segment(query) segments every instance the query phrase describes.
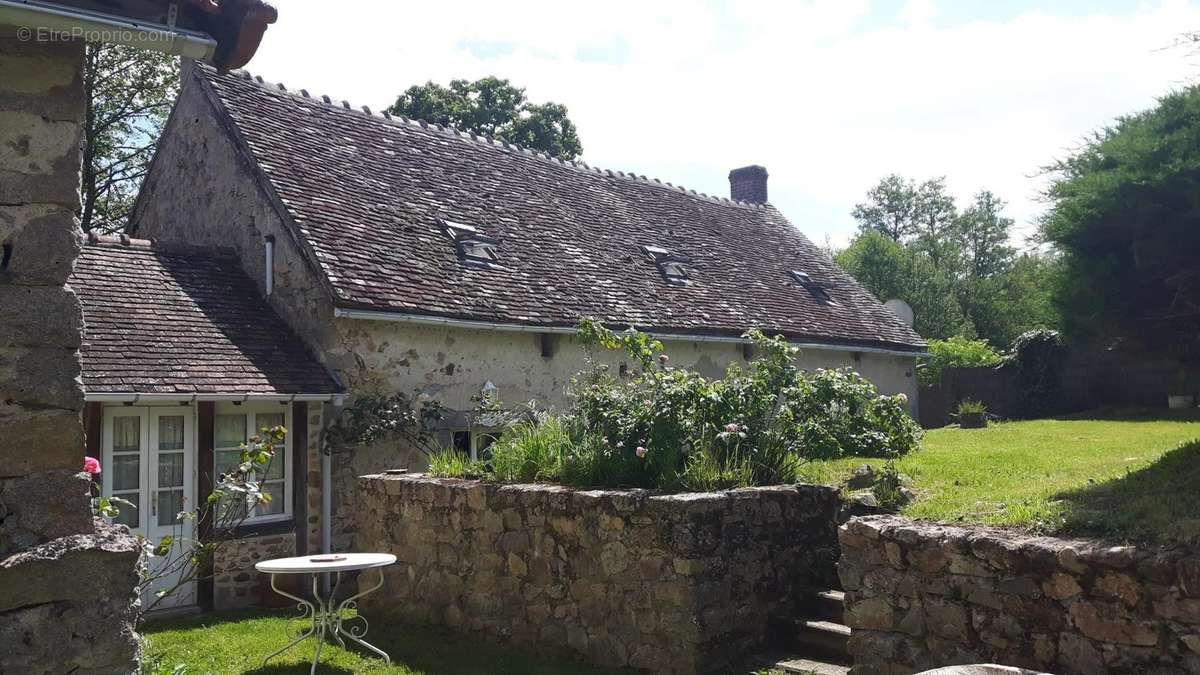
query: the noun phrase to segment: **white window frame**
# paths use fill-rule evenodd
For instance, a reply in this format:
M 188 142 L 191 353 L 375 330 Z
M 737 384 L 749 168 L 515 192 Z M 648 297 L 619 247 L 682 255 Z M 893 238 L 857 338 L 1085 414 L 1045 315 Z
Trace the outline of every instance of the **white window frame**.
M 207 468 L 213 472 L 214 487 L 218 481 L 217 462 L 218 455 L 223 451 L 238 450 L 238 446 L 228 447 L 217 445 L 216 430 L 217 417 L 221 415 L 246 415 L 246 437 L 242 442 L 248 442 L 249 437 L 259 434 L 261 424 L 256 421 L 259 415 L 283 413 L 283 425 L 288 431 L 281 448 L 277 450 L 272 462 L 283 461 L 283 495 L 278 494 L 273 490 L 265 490 L 271 494 L 272 502 L 283 499 L 283 512 L 263 515 L 251 514 L 242 522 L 242 526 L 287 521 L 293 519 L 293 498 L 295 478 L 293 471 L 293 442 L 291 405 L 278 402 L 261 402 L 251 403 L 217 402 L 214 411 L 213 426 L 213 466 Z M 258 511 L 256 505 L 251 511 Z

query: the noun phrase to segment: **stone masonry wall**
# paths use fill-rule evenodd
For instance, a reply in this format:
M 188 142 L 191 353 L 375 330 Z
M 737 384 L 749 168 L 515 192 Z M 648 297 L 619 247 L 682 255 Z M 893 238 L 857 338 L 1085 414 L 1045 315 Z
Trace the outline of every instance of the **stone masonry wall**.
M 1187 550 L 1150 550 L 1087 541 L 1025 536 L 998 529 L 956 527 L 917 522 L 891 515 L 850 520 L 838 533 L 843 555 L 838 569 L 846 595 L 846 623 L 853 629 L 850 645 L 857 675 L 908 673 L 954 664 L 996 663 L 1064 674 L 1200 672 L 1200 555 Z
M 213 560 L 214 609 L 227 609 L 255 605 L 274 600 L 268 595 L 263 597 L 262 575 L 253 567 L 258 561 L 278 558 L 297 556 L 295 535 L 290 533 L 245 538 L 229 542 L 218 549 Z
M 86 477 L 78 475 L 83 459 L 82 395 L 77 352 L 81 342 L 81 313 L 77 299 L 66 283 L 83 237 L 78 227 L 82 129 L 85 103 L 82 74 L 84 47 L 81 42 L 42 42 L 18 39 L 15 27 L 0 25 L 0 430 L 0 629 L 0 673 L 127 673 L 136 669 L 140 645 L 132 627 L 138 554 L 137 542 L 123 530 L 92 521 L 88 503 Z
M 711 493 L 656 495 L 646 491 L 582 490 L 546 485 L 505 485 L 414 476 L 364 476 L 359 483 L 356 549 L 396 553 L 399 563 L 385 569 L 385 586 L 361 600 L 361 612 L 371 620 L 438 623 L 481 638 L 552 652 L 579 652 L 598 665 L 677 673 L 723 672 L 764 643 L 769 616 L 791 614 L 795 599 L 808 590 L 829 586 L 836 552 L 835 521 L 839 501 L 835 489 L 813 486 L 784 486 Z M 374 583 L 374 574 L 366 574 L 359 583 Z

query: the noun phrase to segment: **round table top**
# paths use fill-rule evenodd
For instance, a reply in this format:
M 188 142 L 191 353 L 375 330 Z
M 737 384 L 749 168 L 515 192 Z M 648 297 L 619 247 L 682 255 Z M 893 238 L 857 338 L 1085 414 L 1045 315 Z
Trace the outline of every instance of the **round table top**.
M 386 566 L 396 562 L 396 555 L 381 553 L 335 553 L 333 554 L 321 554 L 266 560 L 255 563 L 255 569 L 261 572 L 277 574 L 294 574 L 351 571 Z

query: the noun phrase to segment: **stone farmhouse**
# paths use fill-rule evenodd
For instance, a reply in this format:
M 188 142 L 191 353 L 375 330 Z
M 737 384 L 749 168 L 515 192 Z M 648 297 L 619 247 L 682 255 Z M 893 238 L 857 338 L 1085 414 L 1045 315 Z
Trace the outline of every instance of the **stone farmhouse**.
M 754 165 L 730 172 L 732 199 L 713 197 L 640 176 L 557 160 L 486 137 L 361 109 L 238 73 L 223 75 L 204 65 L 185 64 L 182 88 L 132 216 L 130 238 L 89 242 L 72 281 L 84 305 L 85 339 L 82 357 L 90 445 L 107 460 L 152 462 L 165 437 L 181 465 L 171 486 L 132 482 L 120 490 L 147 503 L 203 493 L 227 452 L 265 422 L 283 422 L 291 431 L 279 480 L 284 498 L 250 520 L 253 535 L 220 561 L 215 588 L 199 588 L 193 597 L 206 606 L 250 602 L 259 590 L 250 564 L 260 557 L 351 546 L 354 476 L 394 468 L 421 469 L 423 456 L 399 447 L 364 448 L 332 460 L 318 452 L 320 433 L 345 396 L 400 392 L 433 397 L 450 411 L 438 435 L 474 454 L 489 441 L 471 418 L 476 396 L 487 389 L 511 405 L 536 399 L 543 408 L 563 405 L 585 351 L 572 335 L 580 317 L 594 317 L 613 327 L 635 326 L 662 339 L 673 362 L 714 376 L 754 355 L 742 332 L 756 326 L 798 344 L 802 368 L 852 366 L 887 393 L 904 392 L 916 406 L 915 360 L 926 348 L 921 337 L 838 267 L 767 201 L 767 171 Z M 152 511 L 130 525 L 152 528 Z

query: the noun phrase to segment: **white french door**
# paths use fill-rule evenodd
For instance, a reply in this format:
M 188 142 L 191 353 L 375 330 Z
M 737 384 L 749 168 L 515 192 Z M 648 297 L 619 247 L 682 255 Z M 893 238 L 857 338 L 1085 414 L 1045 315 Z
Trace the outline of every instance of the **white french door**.
M 105 495 L 119 497 L 133 503 L 134 507 L 119 505 L 120 512 L 113 521 L 128 526 L 134 533 L 143 535 L 154 547 L 166 536 L 174 536 L 176 554 L 193 535 L 194 521 L 178 518 L 179 513 L 195 506 L 195 451 L 194 408 L 181 406 L 169 407 L 122 407 L 106 407 L 103 418 L 103 490 Z M 195 584 L 193 580 L 156 603 L 155 609 L 190 605 L 195 603 Z M 154 602 L 160 589 L 174 587 L 178 579 L 177 573 L 166 578 L 157 579 L 142 592 L 143 608 Z M 174 555 L 152 558 L 149 562 L 153 574 L 159 573 Z

